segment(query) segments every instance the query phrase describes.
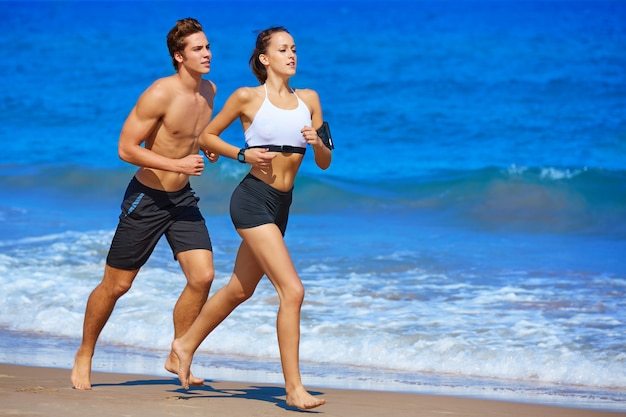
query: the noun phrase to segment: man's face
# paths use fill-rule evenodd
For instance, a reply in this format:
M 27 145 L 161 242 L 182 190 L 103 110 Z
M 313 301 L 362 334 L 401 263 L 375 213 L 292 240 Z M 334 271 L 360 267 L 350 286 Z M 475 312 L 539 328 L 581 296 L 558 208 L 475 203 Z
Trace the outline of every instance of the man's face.
M 183 53 L 181 57 L 176 59 L 180 62 L 179 63 L 186 66 L 191 71 L 203 74 L 208 74 L 210 71 L 210 64 L 212 56 L 209 43 L 206 36 L 203 32 L 198 32 L 190 35 L 186 38 L 186 45 Z

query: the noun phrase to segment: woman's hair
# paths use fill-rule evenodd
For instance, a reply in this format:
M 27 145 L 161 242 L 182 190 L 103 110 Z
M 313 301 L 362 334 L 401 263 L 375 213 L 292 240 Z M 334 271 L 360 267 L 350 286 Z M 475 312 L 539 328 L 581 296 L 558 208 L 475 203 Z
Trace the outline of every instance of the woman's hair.
M 176 52 L 183 54 L 186 44 L 185 40 L 188 36 L 198 32 L 202 32 L 203 30 L 202 26 L 196 19 L 188 17 L 177 21 L 175 26 L 170 30 L 167 36 L 167 45 L 172 61 L 174 67 L 178 72 L 178 66 L 179 64 L 174 57 Z
M 273 34 L 280 32 L 290 33 L 288 30 L 281 26 L 274 26 L 262 31 L 258 33 L 255 48 L 252 53 L 249 63 L 251 70 L 261 84 L 264 84 L 267 78 L 267 71 L 264 65 L 260 62 L 259 57 L 262 54 L 266 54 Z

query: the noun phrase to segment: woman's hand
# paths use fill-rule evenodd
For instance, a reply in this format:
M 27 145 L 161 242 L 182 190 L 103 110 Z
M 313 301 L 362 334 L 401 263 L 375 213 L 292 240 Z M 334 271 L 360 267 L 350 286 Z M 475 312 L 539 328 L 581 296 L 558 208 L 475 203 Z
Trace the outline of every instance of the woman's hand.
M 268 153 L 268 149 L 264 148 L 249 148 L 245 150 L 245 162 L 257 168 L 265 171 L 270 168 L 272 161 L 277 155 L 276 153 Z
M 301 131 L 303 137 L 308 144 L 313 146 L 314 147 L 318 147 L 323 146 L 323 143 L 316 130 L 313 128 L 309 126 L 305 126 Z

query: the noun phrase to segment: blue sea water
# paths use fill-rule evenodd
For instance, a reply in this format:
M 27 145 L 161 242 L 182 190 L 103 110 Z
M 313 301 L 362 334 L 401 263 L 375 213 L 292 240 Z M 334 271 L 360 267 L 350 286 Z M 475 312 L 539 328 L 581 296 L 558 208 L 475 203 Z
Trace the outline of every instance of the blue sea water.
M 100 279 L 124 189 L 135 169 L 117 158 L 117 141 L 122 123 L 139 95 L 154 79 L 173 73 L 164 38 L 176 19 L 193 15 L 203 23 L 214 54 L 210 77 L 218 86 L 217 109 L 238 86 L 256 84 L 246 65 L 258 30 L 279 23 L 292 31 L 298 47 L 298 72 L 291 85 L 318 90 L 336 144 L 331 169 L 319 171 L 308 154 L 297 182 L 287 241 L 307 291 L 303 313 L 301 353 L 305 385 L 451 394 L 626 411 L 626 53 L 626 1 L 511 0 L 371 1 L 237 1 L 209 2 L 97 2 L 1 2 L 0 54 L 4 57 L 0 89 L 0 336 L 0 362 L 70 367 L 79 341 L 86 298 Z M 184 280 L 166 245 L 161 243 L 105 327 L 94 361 L 94 369 L 159 374 L 172 337 L 171 312 Z M 243 305 L 205 341 L 196 357 L 194 373 L 210 378 L 281 381 L 274 325 L 277 298 L 271 285 L 264 280 L 253 299 Z M 228 198 L 245 171 L 237 162 L 222 159 L 193 181 L 214 242 L 217 289 L 228 280 L 239 241 L 227 215 Z M 242 130 L 234 125 L 223 138 L 242 145 Z

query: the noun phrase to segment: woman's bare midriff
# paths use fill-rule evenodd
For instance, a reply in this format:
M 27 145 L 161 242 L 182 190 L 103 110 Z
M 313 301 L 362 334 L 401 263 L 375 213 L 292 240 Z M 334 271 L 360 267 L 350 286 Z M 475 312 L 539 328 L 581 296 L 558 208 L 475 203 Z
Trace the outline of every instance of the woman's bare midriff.
M 289 191 L 293 188 L 296 175 L 304 157 L 302 154 L 292 153 L 276 153 L 276 157 L 272 161 L 271 167 L 267 170 L 262 170 L 253 166 L 250 173 L 272 187 L 282 191 Z

